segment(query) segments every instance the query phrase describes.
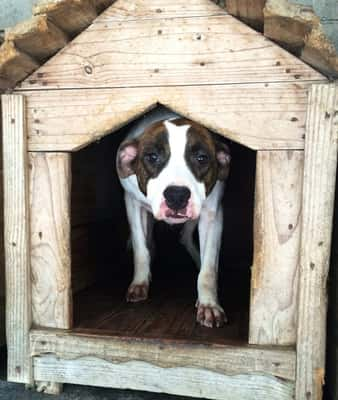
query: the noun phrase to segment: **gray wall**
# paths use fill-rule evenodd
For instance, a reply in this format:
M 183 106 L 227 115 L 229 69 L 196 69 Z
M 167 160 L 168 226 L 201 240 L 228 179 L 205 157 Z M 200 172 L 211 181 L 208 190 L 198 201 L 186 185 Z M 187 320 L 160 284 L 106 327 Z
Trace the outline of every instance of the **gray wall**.
M 29 18 L 31 15 L 32 7 L 36 0 L 0 0 L 0 31 L 6 28 L 14 25 L 18 22 L 25 19 Z

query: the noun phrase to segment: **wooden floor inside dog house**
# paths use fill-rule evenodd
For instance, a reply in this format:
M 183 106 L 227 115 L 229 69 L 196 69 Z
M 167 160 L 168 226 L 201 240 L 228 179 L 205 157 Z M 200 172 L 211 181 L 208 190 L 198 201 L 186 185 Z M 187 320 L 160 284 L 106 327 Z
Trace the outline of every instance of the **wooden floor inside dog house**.
M 125 128 L 77 152 L 72 155 L 72 274 L 74 331 L 121 337 L 182 341 L 213 344 L 248 343 L 248 330 L 250 287 L 250 270 L 253 248 L 253 219 L 255 164 L 255 152 L 235 143 L 230 143 L 232 158 L 231 170 L 223 202 L 224 212 L 224 226 L 219 269 L 219 299 L 230 321 L 225 327 L 211 329 L 199 326 L 196 322 L 197 269 L 187 252 L 178 241 L 179 226 L 170 226 L 163 223 L 155 223 L 155 258 L 152 267 L 152 277 L 149 300 L 139 303 L 126 303 L 125 294 L 132 275 L 132 254 L 127 245 L 129 235 L 122 192 L 115 170 L 116 151 L 126 132 Z

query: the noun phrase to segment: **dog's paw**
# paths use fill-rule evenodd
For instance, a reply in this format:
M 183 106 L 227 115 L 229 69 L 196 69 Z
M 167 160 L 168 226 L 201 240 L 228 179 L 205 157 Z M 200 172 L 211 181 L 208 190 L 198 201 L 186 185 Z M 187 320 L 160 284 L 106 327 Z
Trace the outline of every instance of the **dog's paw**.
M 209 304 L 202 304 L 197 301 L 196 305 L 197 309 L 197 322 L 201 325 L 205 327 L 211 328 L 216 327 L 221 327 L 227 323 L 227 318 L 222 307 L 216 304 L 211 305 Z
M 134 284 L 132 283 L 129 287 L 127 292 L 126 297 L 127 302 L 137 302 L 144 301 L 148 298 L 149 284 L 147 283 Z

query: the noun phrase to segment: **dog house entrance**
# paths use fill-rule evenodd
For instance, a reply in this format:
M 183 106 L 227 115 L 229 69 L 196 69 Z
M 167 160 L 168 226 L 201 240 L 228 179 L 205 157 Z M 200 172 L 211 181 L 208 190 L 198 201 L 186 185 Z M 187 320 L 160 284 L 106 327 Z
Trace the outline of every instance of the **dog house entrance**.
M 232 159 L 231 168 L 223 201 L 224 215 L 224 224 L 219 267 L 219 298 L 230 322 L 224 327 L 211 329 L 199 326 L 196 322 L 197 275 L 198 271 L 190 256 L 179 242 L 179 226 L 170 226 L 163 223 L 156 223 L 154 228 L 155 256 L 152 265 L 152 279 L 149 300 L 138 303 L 127 303 L 125 299 L 126 292 L 132 277 L 133 265 L 132 251 L 128 247 L 129 231 L 122 190 L 115 169 L 116 150 L 128 131 L 127 126 L 72 155 L 72 278 L 74 327 L 76 331 L 115 336 L 178 340 L 208 343 L 248 342 L 250 283 L 250 268 L 252 264 L 254 191 L 256 152 L 235 143 L 230 143 Z

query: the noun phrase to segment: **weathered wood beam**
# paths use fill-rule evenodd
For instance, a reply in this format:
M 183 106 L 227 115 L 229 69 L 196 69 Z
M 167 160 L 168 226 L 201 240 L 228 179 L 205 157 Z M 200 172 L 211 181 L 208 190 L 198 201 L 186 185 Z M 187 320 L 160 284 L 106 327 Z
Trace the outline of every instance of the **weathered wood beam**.
M 95 6 L 91 0 L 45 0 L 38 3 L 33 9 L 33 14 L 35 15 L 46 14 L 53 23 L 65 32 L 72 36 L 83 30 L 96 18 L 97 14 Z
M 338 110 L 338 88 L 336 84 L 313 85 L 309 98 L 305 149 L 302 230 L 299 281 L 298 328 L 297 341 L 297 366 L 296 399 L 321 400 L 325 374 L 326 326 L 327 296 L 327 280 L 329 264 L 336 170 L 337 164 Z
M 253 344 L 276 345 L 295 344 L 297 332 L 298 267 L 301 227 L 301 222 L 303 170 L 303 151 L 261 151 L 257 152 L 254 225 L 254 261 L 252 269 L 251 300 L 249 339 L 249 343 Z
M 92 1 L 96 8 L 97 12 L 97 13 L 101 13 L 103 11 L 117 0 L 92 0 Z
M 47 15 L 34 16 L 34 17 L 27 21 L 25 21 L 6 31 L 5 39 L 9 41 L 13 41 L 16 47 L 20 50 L 31 56 L 37 60 L 41 61 L 51 56 L 66 45 L 68 41 L 67 35 L 50 21 L 48 20 Z
M 2 95 L 3 137 L 3 146 L 4 190 L 4 226 L 6 270 L 6 320 L 8 356 L 8 381 L 32 384 L 32 360 L 29 353 L 29 331 L 31 327 L 31 313 L 32 309 L 31 298 L 31 284 L 29 222 L 29 208 L 27 156 L 26 142 L 27 138 L 25 119 L 25 107 L 24 96 L 18 95 Z
M 304 48 L 302 50 L 301 55 L 301 59 L 308 63 L 312 65 L 321 71 L 334 78 L 338 78 L 338 54 L 334 45 L 328 38 L 324 32 L 321 24 L 311 30 L 310 34 L 306 36 Z
M 31 216 L 30 231 L 32 282 L 32 297 L 33 323 L 38 326 L 61 328 L 68 329 L 72 324 L 71 273 L 70 234 L 70 188 L 71 184 L 70 153 L 29 153 L 30 179 L 30 204 Z
M 48 354 L 61 358 L 74 360 L 80 357 L 88 357 L 92 356 L 116 364 L 132 361 L 141 362 L 147 362 L 162 368 L 173 368 L 180 367 L 199 368 L 225 375 L 250 374 L 265 374 L 282 378 L 294 382 L 296 362 L 295 349 L 287 347 L 278 347 L 218 345 L 212 346 L 192 343 L 179 345 L 170 341 L 157 342 L 153 340 L 134 340 L 119 338 L 106 337 L 99 335 L 71 332 L 51 329 L 47 330 L 32 330 L 30 334 L 31 356 L 42 356 Z
M 284 47 L 296 54 L 299 55 L 304 45 L 306 35 L 310 33 L 313 27 L 318 24 L 320 20 L 311 7 L 297 4 L 292 4 L 287 0 L 267 0 L 264 10 L 264 35 L 272 39 Z
M 0 47 L 0 90 L 3 90 L 14 87 L 16 83 L 24 79 L 28 75 L 38 68 L 39 64 L 30 56 L 20 51 L 15 47 L 14 43 L 9 41 L 5 41 Z
M 264 19 L 263 11 L 266 0 L 226 0 L 226 8 L 229 13 L 237 17 L 242 20 L 249 25 L 258 30 L 263 31 Z
M 312 7 L 301 4 L 296 4 L 288 0 L 267 0 L 264 10 L 264 35 L 275 41 L 288 50 L 301 57 L 301 59 L 328 75 L 338 77 L 338 55 L 334 45 L 325 33 L 319 17 L 315 13 Z

